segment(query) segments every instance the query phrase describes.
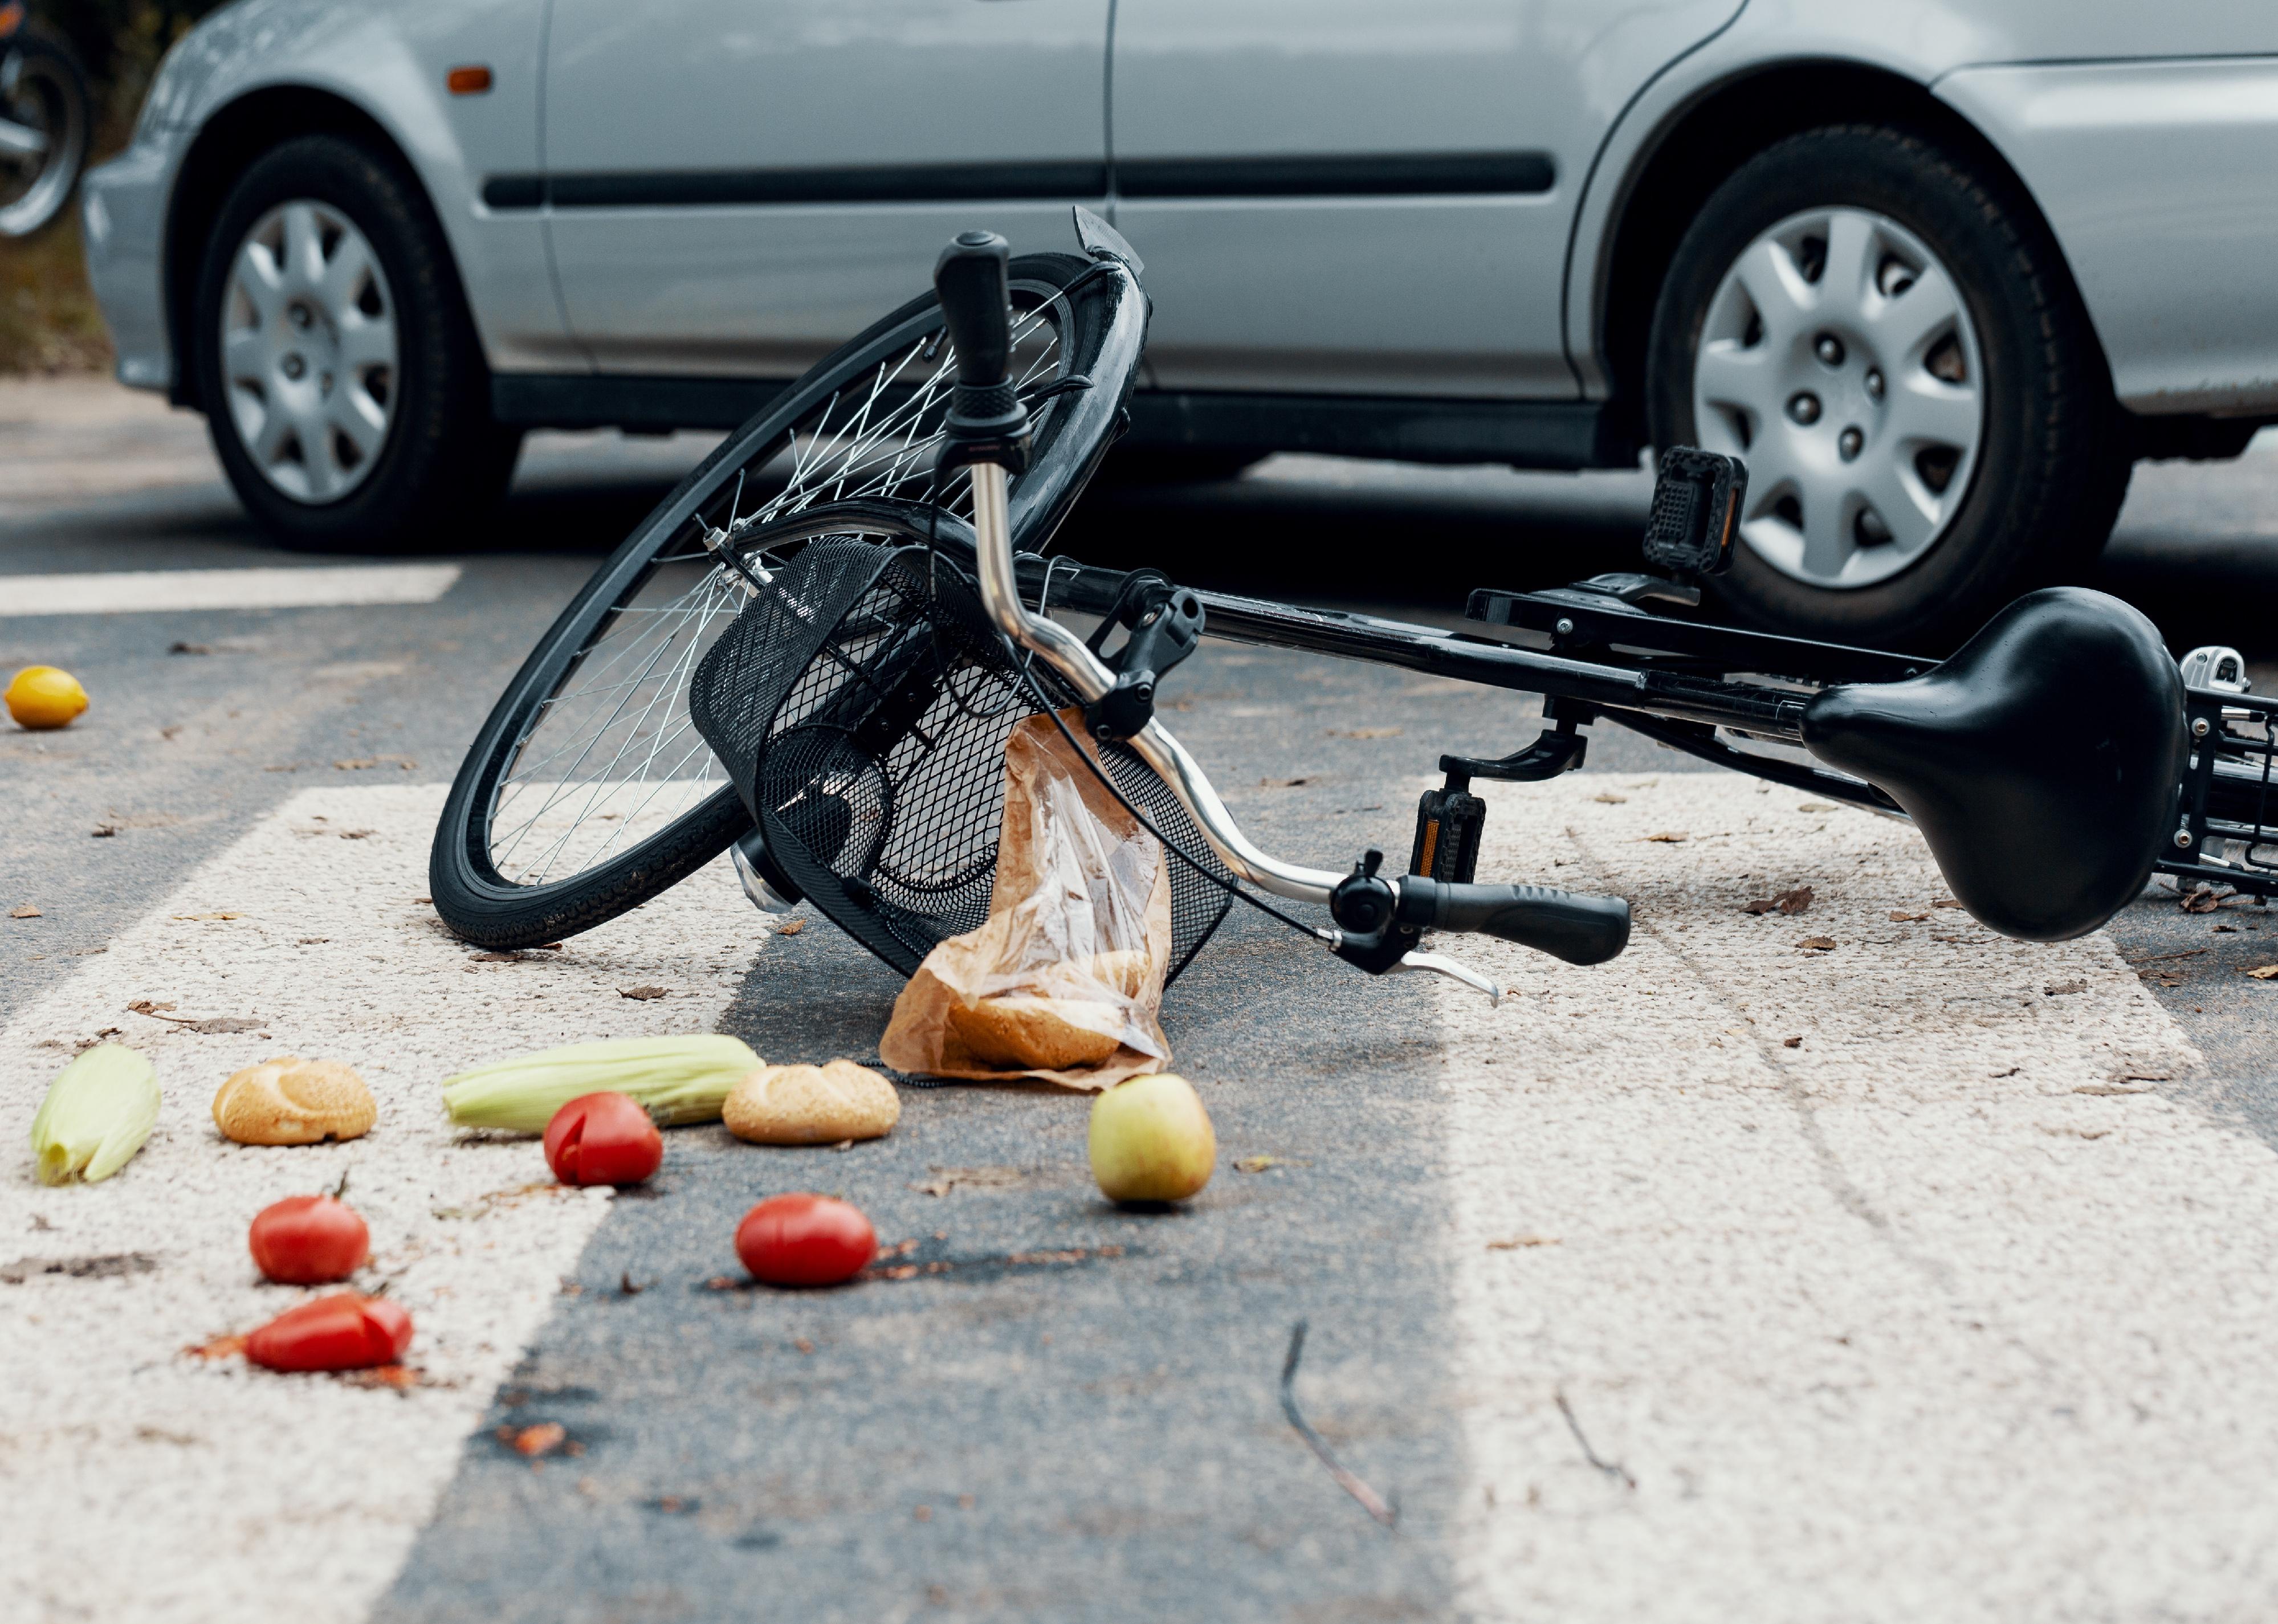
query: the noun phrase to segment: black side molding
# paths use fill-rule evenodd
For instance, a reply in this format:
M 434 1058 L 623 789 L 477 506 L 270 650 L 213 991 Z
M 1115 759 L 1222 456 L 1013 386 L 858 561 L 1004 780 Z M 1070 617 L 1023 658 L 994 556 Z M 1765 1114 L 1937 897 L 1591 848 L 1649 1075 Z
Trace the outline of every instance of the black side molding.
M 1073 161 L 670 172 L 612 172 L 500 174 L 485 179 L 482 201 L 492 210 L 644 208 L 982 201 L 1104 200 L 1109 194 L 1112 171 L 1106 164 Z M 1114 190 L 1131 199 L 1541 194 L 1556 185 L 1556 164 L 1549 155 L 1538 152 L 1472 152 L 1251 158 L 1120 160 L 1112 169 Z

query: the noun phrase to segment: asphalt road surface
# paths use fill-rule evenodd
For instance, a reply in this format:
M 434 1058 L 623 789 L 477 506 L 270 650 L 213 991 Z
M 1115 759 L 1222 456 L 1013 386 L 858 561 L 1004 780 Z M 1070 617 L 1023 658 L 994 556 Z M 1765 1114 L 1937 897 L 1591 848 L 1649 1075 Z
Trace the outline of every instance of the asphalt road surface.
M 2084 943 L 2021 949 L 1935 911 L 1937 878 L 1904 828 L 1729 776 L 1607 730 L 1583 775 L 1497 795 L 1483 873 L 1632 895 L 1642 928 L 1624 960 L 1588 972 L 1463 947 L 1519 990 L 1501 1011 L 1421 976 L 1366 980 L 1241 909 L 1170 994 L 1165 1024 L 1218 1123 L 1221 1170 L 1189 1208 L 1133 1215 L 1098 1201 L 1083 1166 L 1084 1100 L 1037 1089 L 906 1087 L 898 1132 L 843 1153 L 756 1151 L 711 1128 L 675 1132 L 656 1186 L 634 1197 L 552 1196 L 531 1145 L 450 1134 L 432 1101 L 449 1070 L 538 1044 L 638 1032 L 730 1031 L 773 1060 L 870 1054 L 898 983 L 821 920 L 771 935 L 721 865 L 557 952 L 480 957 L 424 908 L 426 839 L 460 751 L 551 615 L 706 443 L 542 435 L 478 550 L 385 560 L 315 560 L 271 548 L 216 479 L 196 423 L 92 382 L 0 386 L 0 666 L 65 665 L 95 698 L 67 732 L 0 734 L 0 1133 L 12 1145 L 70 1050 L 108 1027 L 157 1057 L 169 1102 L 150 1146 L 111 1184 L 52 1192 L 0 1167 L 0 1384 L 19 1396 L 0 1433 L 24 1616 L 45 1619 L 1560 1619 L 2267 1618 L 2278 1600 L 2267 1343 L 2278 1231 L 2278 1064 L 2262 910 L 2188 915 L 2156 892 Z M 1473 584 L 1544 585 L 1621 564 L 1642 521 L 1646 483 L 1284 460 L 1227 484 L 1097 492 L 1069 530 L 1097 561 L 1160 562 L 1182 580 L 1449 621 Z M 1533 704 L 1405 674 L 1212 644 L 1177 675 L 1171 716 L 1261 844 L 1323 865 L 1407 845 L 1414 799 L 1442 750 L 1500 754 L 1532 736 Z M 374 1231 L 374 1270 L 419 1321 L 408 1390 L 273 1376 L 180 1351 L 256 1324 L 294 1294 L 253 1282 L 241 1226 L 261 1203 L 347 1172 Z M 2268 686 L 2278 557 L 2278 447 L 2229 464 L 2143 469 L 2100 583 L 2153 613 L 2175 646 L 2234 642 Z M 846 1193 L 917 1272 L 818 1296 L 738 1287 L 728 1236 L 760 1194 L 798 1186 Z M 225 1147 L 203 1116 L 227 1071 L 286 1047 L 358 1064 L 383 1103 L 368 1140 L 290 1152 Z M 1282 1362 L 1299 1321 L 1308 1335 L 1293 1391 L 1347 1467 L 1398 1505 L 1388 1529 L 1341 1489 L 1283 1417 Z M 1795 920 L 1741 914 L 1743 901 L 1806 882 L 1820 899 Z M 86 613 L 25 614 L 70 576 Z M 202 1034 L 180 1018 L 251 1015 L 261 1029 Z

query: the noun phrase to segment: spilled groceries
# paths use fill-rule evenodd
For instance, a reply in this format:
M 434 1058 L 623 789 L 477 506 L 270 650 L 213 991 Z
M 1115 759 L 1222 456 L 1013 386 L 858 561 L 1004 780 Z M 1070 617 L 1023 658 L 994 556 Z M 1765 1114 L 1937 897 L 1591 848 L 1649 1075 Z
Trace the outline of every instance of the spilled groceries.
M 722 1121 L 735 1136 L 750 1142 L 779 1145 L 813 1145 L 874 1139 L 888 1133 L 900 1119 L 900 1102 L 891 1084 L 876 1071 L 842 1058 L 818 1066 L 800 1064 L 761 1067 L 741 1080 L 725 1101 Z
M 1169 1064 L 1170 1048 L 1158 1018 L 1172 947 L 1172 878 L 1161 847 L 1066 743 L 1049 717 L 1035 715 L 1013 728 L 1005 748 L 1003 823 L 988 919 L 977 930 L 943 942 L 928 955 L 898 999 L 879 1052 L 888 1064 L 902 1071 L 973 1080 L 1032 1078 L 1078 1088 L 1098 1088 Z
M 4 701 L 10 715 L 19 726 L 29 730 L 50 730 L 66 727 L 87 710 L 90 700 L 80 682 L 69 673 L 54 667 L 34 666 L 18 670 L 5 690 Z
M 561 1107 L 583 1095 L 605 1091 L 623 1094 L 645 1109 L 658 1125 L 669 1126 L 719 1120 L 724 1101 L 736 1084 L 762 1064 L 759 1056 L 739 1040 L 718 1034 L 611 1040 L 576 1044 L 491 1063 L 447 1079 L 442 1097 L 452 1120 L 462 1126 L 542 1133 Z
M 791 1287 L 828 1287 L 851 1280 L 872 1262 L 877 1251 L 875 1231 L 867 1217 L 852 1204 L 829 1197 L 806 1193 L 773 1196 L 753 1208 L 738 1225 L 734 1240 L 738 1256 L 753 1277 L 764 1285 Z
M 370 1256 L 370 1233 L 363 1218 L 343 1202 L 331 1196 L 303 1195 L 286 1198 L 261 1210 L 248 1228 L 248 1247 L 255 1263 L 266 1279 L 286 1285 L 330 1284 L 348 1278 Z
M 566 1185 L 632 1185 L 648 1179 L 662 1163 L 662 1138 L 646 1110 L 624 1094 L 604 1091 L 581 1096 L 562 1105 L 545 1129 L 544 1148 L 547 1164 L 557 1178 Z
M 1216 1136 L 1210 1118 L 1193 1086 L 1179 1075 L 1164 1073 L 1131 1078 L 1100 1094 L 1093 1102 L 1087 1145 L 1094 1178 L 1103 1193 L 1117 1202 L 1174 1202 L 1190 1198 L 1207 1185 L 1215 1165 Z
M 141 1054 L 121 1044 L 105 1042 L 88 1048 L 64 1068 L 54 1079 L 32 1124 L 30 1137 L 37 1177 L 42 1184 L 93 1183 L 110 1178 L 140 1149 L 155 1125 L 162 1100 L 152 1062 Z
M 248 1361 L 280 1372 L 342 1371 L 399 1363 L 412 1339 L 414 1328 L 409 1312 L 391 1300 L 348 1292 L 318 1298 L 287 1310 L 249 1334 L 244 1351 Z
M 214 1123 L 228 1139 L 248 1145 L 273 1146 L 304 1145 L 359 1138 L 377 1121 L 378 1107 L 365 1082 L 353 1069 L 339 1062 L 283 1056 L 240 1071 L 226 1080 L 211 1102 Z

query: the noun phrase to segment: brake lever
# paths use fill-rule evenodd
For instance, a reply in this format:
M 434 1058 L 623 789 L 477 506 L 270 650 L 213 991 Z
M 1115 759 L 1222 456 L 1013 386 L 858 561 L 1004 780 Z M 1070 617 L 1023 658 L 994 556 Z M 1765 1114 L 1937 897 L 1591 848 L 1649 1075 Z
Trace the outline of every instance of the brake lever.
M 1410 972 L 1429 972 L 1445 976 L 1486 995 L 1492 1007 L 1499 1007 L 1508 990 L 1458 962 L 1439 953 L 1410 950 L 1387 968 L 1386 973 Z

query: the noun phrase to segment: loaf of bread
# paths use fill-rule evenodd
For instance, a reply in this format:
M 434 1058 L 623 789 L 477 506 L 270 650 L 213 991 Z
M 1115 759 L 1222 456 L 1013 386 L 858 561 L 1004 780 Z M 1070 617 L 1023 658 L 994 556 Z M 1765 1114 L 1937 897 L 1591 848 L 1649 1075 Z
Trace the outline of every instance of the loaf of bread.
M 355 1071 L 340 1062 L 282 1056 L 242 1070 L 227 1079 L 214 1098 L 211 1113 L 224 1135 L 241 1143 L 274 1146 L 311 1144 L 329 1139 L 345 1140 L 363 1135 L 376 1122 L 377 1105 L 369 1089 Z
M 1093 1022 L 1120 1027 L 1120 1012 L 1107 1004 L 1013 993 L 981 1000 L 970 1005 L 952 1001 L 945 1012 L 949 1032 L 972 1057 L 986 1064 L 1017 1069 L 1058 1070 L 1102 1064 L 1121 1047 L 1118 1033 L 1098 1031 Z
M 899 1099 L 892 1085 L 876 1071 L 842 1058 L 823 1065 L 799 1064 L 764 1066 L 746 1075 L 730 1091 L 722 1105 L 722 1119 L 731 1132 L 749 1142 L 780 1145 L 827 1144 L 882 1137 L 898 1123 Z

